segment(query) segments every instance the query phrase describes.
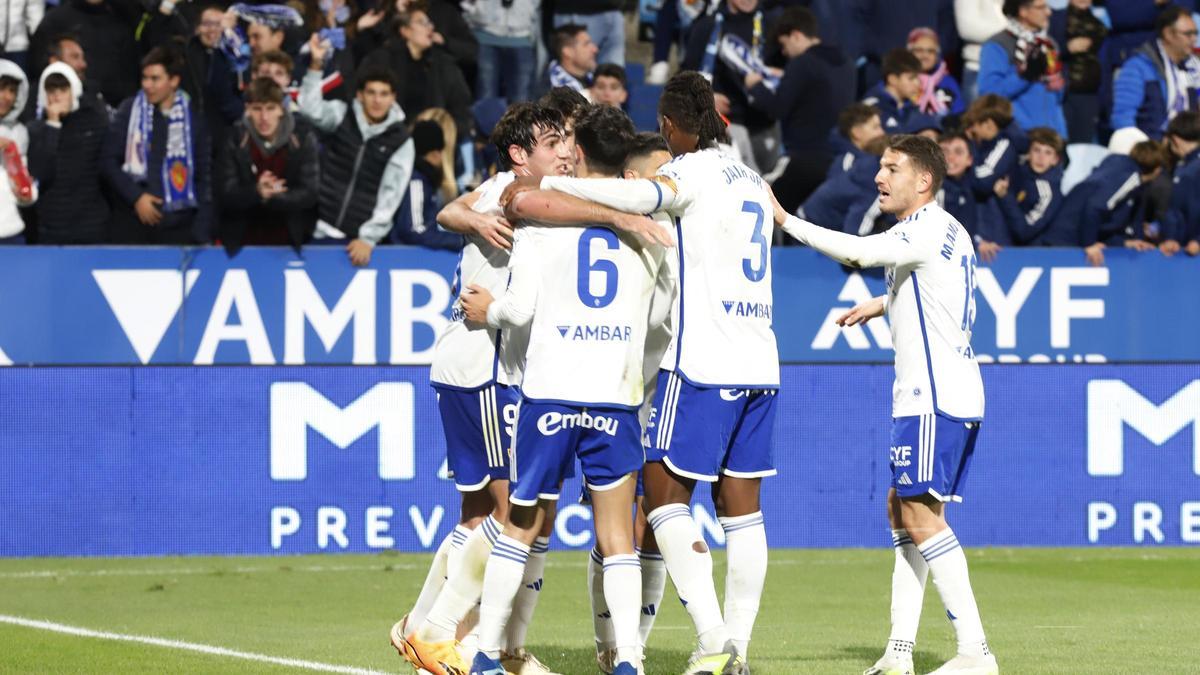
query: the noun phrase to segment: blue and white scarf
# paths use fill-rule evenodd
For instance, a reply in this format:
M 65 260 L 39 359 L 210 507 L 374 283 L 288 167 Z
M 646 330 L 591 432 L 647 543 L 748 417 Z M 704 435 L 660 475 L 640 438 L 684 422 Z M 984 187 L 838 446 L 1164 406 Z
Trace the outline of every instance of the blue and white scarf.
M 179 89 L 167 114 L 168 122 L 166 149 L 161 168 L 164 202 L 163 211 L 172 212 L 197 207 L 194 179 L 195 161 L 192 134 L 190 99 L 186 93 Z M 148 176 L 148 164 L 154 119 L 154 107 L 147 99 L 144 91 L 139 91 L 133 103 L 127 133 L 123 171 L 139 182 L 145 182 Z
M 293 8 L 286 5 L 252 5 L 237 3 L 230 7 L 239 18 L 249 23 L 256 23 L 268 26 L 274 30 L 284 29 L 290 26 L 299 27 L 305 25 L 302 16 Z M 251 60 L 250 48 L 243 30 L 236 26 L 223 33 L 218 45 L 219 50 L 226 54 L 238 74 L 245 72 L 249 67 Z
M 557 60 L 552 60 L 548 67 L 549 79 L 551 87 L 569 87 L 587 96 L 586 88 L 591 79 L 590 75 L 584 77 L 585 82 L 582 82 L 563 68 Z
M 749 72 L 757 72 L 763 76 L 765 85 L 773 91 L 778 83 L 778 78 L 767 72 L 763 57 L 763 13 L 760 9 L 754 14 L 753 23 L 752 43 L 748 45 L 740 37 L 733 35 L 723 36 L 723 23 L 726 17 L 721 12 L 715 13 L 713 27 L 710 33 L 701 65 L 700 72 L 707 79 L 711 81 L 718 56 L 736 72 L 743 76 Z

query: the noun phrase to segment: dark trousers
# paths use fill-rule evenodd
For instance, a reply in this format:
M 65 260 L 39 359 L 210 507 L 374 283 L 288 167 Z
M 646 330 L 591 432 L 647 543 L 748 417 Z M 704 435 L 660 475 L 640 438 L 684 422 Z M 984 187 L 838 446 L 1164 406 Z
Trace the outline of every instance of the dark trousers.
M 164 217 L 158 226 L 145 225 L 139 221 L 132 207 L 118 207 L 114 212 L 111 226 L 110 241 L 115 244 L 144 245 L 191 245 L 196 243 L 196 239 L 192 231 L 191 218 L 181 218 L 177 215 Z
M 1071 92 L 1064 99 L 1063 110 L 1068 130 L 1068 143 L 1096 143 L 1099 118 L 1099 99 L 1096 94 L 1080 93 Z
M 0 246 L 7 245 L 24 245 L 26 242 L 24 232 L 19 234 L 4 238 L 0 238 Z

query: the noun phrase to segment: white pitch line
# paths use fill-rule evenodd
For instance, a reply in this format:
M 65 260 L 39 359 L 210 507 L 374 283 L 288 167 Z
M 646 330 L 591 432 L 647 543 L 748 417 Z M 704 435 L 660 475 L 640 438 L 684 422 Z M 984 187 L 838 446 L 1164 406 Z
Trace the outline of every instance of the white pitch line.
M 271 664 L 313 671 L 339 673 L 350 675 L 385 675 L 379 671 L 296 659 L 284 658 L 234 650 L 216 646 L 145 636 L 122 634 L 93 630 L 51 622 L 0 614 L 0 622 L 24 627 L 89 638 L 137 643 L 186 651 Z

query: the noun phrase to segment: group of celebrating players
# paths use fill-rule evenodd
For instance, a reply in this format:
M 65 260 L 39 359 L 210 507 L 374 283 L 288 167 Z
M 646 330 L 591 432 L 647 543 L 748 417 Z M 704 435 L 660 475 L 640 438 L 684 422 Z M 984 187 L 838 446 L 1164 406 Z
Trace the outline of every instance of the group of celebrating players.
M 888 512 L 896 552 L 891 607 L 892 630 L 885 653 L 867 675 L 913 674 L 912 655 L 927 577 L 931 573 L 958 636 L 958 654 L 935 673 L 998 674 L 986 642 L 967 572 L 966 558 L 944 516 L 944 503 L 959 500 L 983 414 L 983 389 L 969 341 L 974 314 L 974 249 L 965 229 L 935 203 L 946 166 L 937 143 L 914 136 L 893 136 L 876 178 L 882 210 L 901 219 L 885 234 L 859 238 L 818 227 L 783 212 L 761 177 L 721 150 L 727 136 L 707 80 L 687 71 L 669 81 L 659 102 L 660 134 L 637 134 L 625 112 L 588 103 L 572 91 L 556 90 L 539 102 L 512 105 L 492 133 L 503 171 L 441 211 L 439 224 L 467 235 L 454 285 L 461 295 L 437 344 L 431 373 L 447 441 L 448 463 L 462 497 L 461 521 L 440 545 L 416 604 L 391 630 L 391 642 L 417 670 L 438 675 L 526 675 L 552 672 L 525 649 L 525 635 L 537 604 L 560 488 L 579 462 L 597 536 L 588 574 L 599 669 L 614 675 L 643 673 L 643 652 L 668 575 L 695 626 L 698 645 L 683 673 L 749 674 L 749 646 L 768 567 L 768 547 L 759 497 L 762 478 L 773 475 L 772 438 L 779 397 L 779 356 L 772 327 L 771 246 L 773 227 L 850 266 L 886 266 L 887 294 L 849 310 L 839 321 L 848 326 L 888 314 L 897 356 Z M 728 566 L 723 607 L 714 588 L 712 556 L 688 505 L 698 482 L 709 483 L 726 541 Z

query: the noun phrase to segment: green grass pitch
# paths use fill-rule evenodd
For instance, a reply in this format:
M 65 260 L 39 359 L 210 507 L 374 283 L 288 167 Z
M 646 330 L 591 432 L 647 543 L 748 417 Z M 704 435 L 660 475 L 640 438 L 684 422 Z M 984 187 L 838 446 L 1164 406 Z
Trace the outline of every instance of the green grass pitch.
M 393 554 L 247 558 L 0 559 L 0 615 L 54 622 L 97 631 L 151 636 L 273 656 L 387 672 L 411 672 L 388 645 L 387 630 L 416 597 L 430 556 Z M 1187 673 L 1200 671 L 1196 639 L 1200 618 L 1200 549 L 970 549 L 971 573 L 988 637 L 1005 673 Z M 877 657 L 887 637 L 890 574 L 893 556 L 890 550 L 774 550 L 751 655 L 756 675 L 794 673 L 859 673 Z M 0 672 L 59 673 L 283 673 L 303 670 L 164 647 L 67 635 L 0 622 Z M 571 675 L 595 673 L 585 580 L 585 553 L 551 553 L 544 590 L 529 640 L 531 649 L 553 668 Z M 689 620 L 669 588 L 647 654 L 648 674 L 680 673 L 694 639 Z M 929 672 L 954 653 L 953 635 L 934 588 L 929 587 L 916 656 L 917 672 Z M 717 553 L 717 576 L 724 577 L 723 556 Z

